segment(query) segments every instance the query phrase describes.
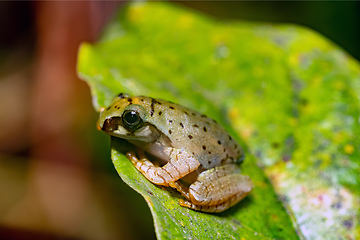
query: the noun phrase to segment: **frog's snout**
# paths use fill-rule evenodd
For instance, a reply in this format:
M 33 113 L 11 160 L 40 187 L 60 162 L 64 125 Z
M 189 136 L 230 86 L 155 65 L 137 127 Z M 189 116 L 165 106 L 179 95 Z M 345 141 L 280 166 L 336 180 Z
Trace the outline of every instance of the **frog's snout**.
M 118 125 L 120 124 L 121 120 L 121 118 L 119 117 L 112 117 L 108 118 L 103 122 L 102 127 L 99 123 L 98 126 L 98 128 L 105 132 L 113 132 L 113 131 L 118 129 Z

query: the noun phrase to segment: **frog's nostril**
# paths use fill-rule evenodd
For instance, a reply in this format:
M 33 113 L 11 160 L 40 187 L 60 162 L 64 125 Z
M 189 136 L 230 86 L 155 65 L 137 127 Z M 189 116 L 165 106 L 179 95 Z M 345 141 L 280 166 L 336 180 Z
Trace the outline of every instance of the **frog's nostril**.
M 106 119 L 103 124 L 102 129 L 103 131 L 107 132 L 111 132 L 117 129 L 119 121 L 120 121 L 120 118 L 118 117 L 113 117 Z

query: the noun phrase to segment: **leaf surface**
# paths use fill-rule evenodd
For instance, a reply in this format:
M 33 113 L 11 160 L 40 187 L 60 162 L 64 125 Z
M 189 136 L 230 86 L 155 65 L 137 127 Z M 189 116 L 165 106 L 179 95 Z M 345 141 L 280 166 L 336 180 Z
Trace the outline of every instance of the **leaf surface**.
M 242 22 L 220 22 L 200 14 L 169 3 L 133 3 L 124 8 L 108 27 L 100 41 L 92 45 L 85 43 L 80 48 L 78 66 L 79 76 L 87 81 L 91 89 L 95 109 L 99 111 L 108 105 L 116 94 L 124 92 L 134 95 L 146 95 L 176 102 L 206 114 L 220 122 L 233 134 L 246 150 L 247 156 L 241 167 L 243 174 L 250 176 L 255 185 L 253 192 L 239 204 L 221 214 L 207 214 L 180 207 L 177 200 L 182 197 L 175 191 L 156 186 L 145 179 L 123 154 L 132 147 L 122 140 L 112 138 L 112 159 L 120 177 L 146 199 L 153 215 L 158 239 L 175 239 L 179 238 L 198 239 L 299 239 L 360 239 L 360 145 L 359 106 L 360 68 L 358 63 L 334 44 L 308 29 L 292 25 L 277 25 Z

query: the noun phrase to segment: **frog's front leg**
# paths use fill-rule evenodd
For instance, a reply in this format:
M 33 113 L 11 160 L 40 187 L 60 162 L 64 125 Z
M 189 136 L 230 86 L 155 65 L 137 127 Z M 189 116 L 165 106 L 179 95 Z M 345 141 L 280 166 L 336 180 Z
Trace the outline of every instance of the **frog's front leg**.
M 131 160 L 134 165 L 147 179 L 155 184 L 160 185 L 166 186 L 173 185 L 173 183 L 183 177 L 197 169 L 200 165 L 197 159 L 196 159 L 190 154 L 186 151 L 170 147 L 164 149 L 165 154 L 169 156 L 170 159 L 171 160 L 161 167 L 156 166 L 144 156 L 139 160 L 136 156 L 134 152 L 128 152 L 126 155 L 129 160 Z
M 198 177 L 197 181 L 190 185 L 189 190 L 189 196 L 187 197 L 187 201 L 181 200 L 179 202 L 181 206 L 187 207 L 196 210 L 207 212 L 221 212 L 236 204 L 249 194 L 253 187 L 253 184 L 248 176 L 242 175 L 238 166 L 234 164 L 226 164 L 228 165 L 219 166 L 202 172 Z

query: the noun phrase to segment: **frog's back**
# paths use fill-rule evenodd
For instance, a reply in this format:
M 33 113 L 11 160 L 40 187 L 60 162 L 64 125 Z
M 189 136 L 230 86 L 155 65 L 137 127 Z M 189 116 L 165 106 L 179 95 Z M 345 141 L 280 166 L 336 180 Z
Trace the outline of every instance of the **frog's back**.
M 213 167 L 226 163 L 237 162 L 241 162 L 244 156 L 243 150 L 235 140 L 225 131 L 223 127 L 214 120 L 204 115 L 187 108 L 174 103 L 159 99 L 155 99 L 143 96 L 131 97 L 131 103 L 143 105 L 147 111 L 147 117 L 146 121 L 154 126 L 171 140 L 172 146 L 186 151 L 195 156 L 205 169 L 209 169 Z

